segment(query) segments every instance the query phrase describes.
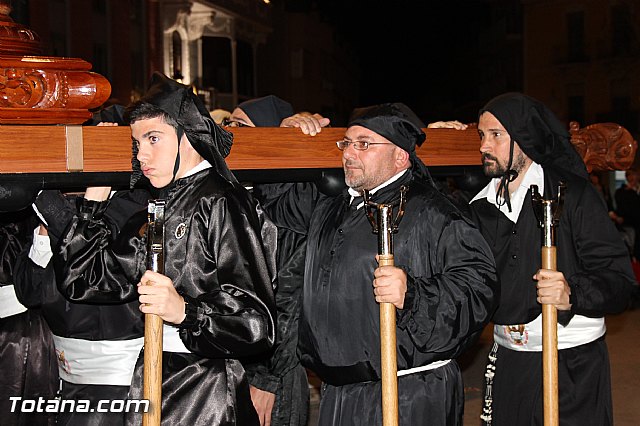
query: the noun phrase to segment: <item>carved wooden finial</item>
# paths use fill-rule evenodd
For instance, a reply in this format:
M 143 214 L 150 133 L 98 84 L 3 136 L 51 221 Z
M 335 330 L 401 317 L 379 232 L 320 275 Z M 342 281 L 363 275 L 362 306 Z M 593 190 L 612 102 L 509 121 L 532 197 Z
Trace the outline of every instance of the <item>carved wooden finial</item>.
M 11 0 L 0 0 L 0 124 L 81 124 L 92 116 L 90 110 L 103 104 L 109 97 L 111 90 L 110 83 L 101 75 L 90 71 L 91 64 L 81 59 L 38 56 L 41 52 L 39 36 L 28 28 L 14 22 L 9 15 L 11 8 Z
M 637 147 L 637 143 L 625 128 L 615 123 L 599 123 L 580 128 L 579 123 L 572 121 L 570 125 L 571 142 L 583 159 L 588 171 L 624 170 L 630 168 L 634 162 Z
M 40 40 L 36 33 L 28 28 L 20 24 L 14 22 L 9 15 L 11 11 L 11 0 L 0 0 L 0 55 L 33 55 L 41 53 Z

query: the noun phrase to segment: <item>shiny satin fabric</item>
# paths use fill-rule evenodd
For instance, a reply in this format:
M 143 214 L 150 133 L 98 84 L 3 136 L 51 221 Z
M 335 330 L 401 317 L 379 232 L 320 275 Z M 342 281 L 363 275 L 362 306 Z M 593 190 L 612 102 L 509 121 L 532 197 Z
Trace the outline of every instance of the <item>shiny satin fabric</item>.
M 275 258 L 276 236 L 275 226 L 265 218 L 263 211 L 247 191 L 238 184 L 228 182 L 210 168 L 176 181 L 166 192 L 165 229 L 165 274 L 173 280 L 176 289 L 186 300 L 186 317 L 179 330 L 183 343 L 195 356 L 187 360 L 199 360 L 189 371 L 202 367 L 213 368 L 215 358 L 239 358 L 261 354 L 270 348 L 275 338 L 275 307 L 272 288 L 275 277 Z M 105 203 L 85 202 L 65 233 L 54 259 L 59 288 L 70 300 L 79 302 L 120 303 L 137 299 L 136 286 L 146 267 L 144 227 L 146 223 L 146 210 L 137 213 L 115 234 L 108 218 L 104 216 Z M 235 389 L 246 385 L 246 381 L 238 382 L 242 367 L 231 369 L 217 368 L 212 372 L 198 372 L 227 385 L 228 392 L 236 393 Z M 187 405 L 193 396 L 183 386 L 178 394 L 185 404 L 175 403 L 176 411 Z M 172 395 L 174 380 L 168 380 L 162 394 Z M 175 379 L 187 380 L 189 376 L 178 369 Z M 195 413 L 181 413 L 188 417 Z
M 36 400 L 40 397 L 49 400 L 54 399 L 58 383 L 57 359 L 49 328 L 38 310 L 28 310 L 23 313 L 0 319 L 0 387 L 0 423 L 7 426 L 22 425 L 28 426 L 51 425 L 55 424 L 55 413 L 19 413 L 20 401 L 14 414 L 10 412 L 12 401 L 8 398 L 13 397 Z
M 57 386 L 58 379 L 56 355 L 51 337 L 51 333 L 39 310 L 28 309 L 27 311 L 0 319 L 0 384 L 0 423 L 7 426 L 20 425 L 52 425 L 55 420 L 55 413 L 20 413 L 18 408 L 14 413 L 10 412 L 12 401 L 8 398 L 17 397 L 36 400 L 40 397 L 53 400 Z M 0 286 L 14 283 L 15 261 L 18 255 L 30 242 L 33 228 L 37 222 L 31 209 L 10 213 L 0 214 Z
M 248 384 L 244 370 L 239 361 L 231 359 L 212 359 L 202 358 L 196 355 L 164 352 L 162 370 L 162 424 L 167 426 L 180 425 L 199 426 L 218 425 L 222 426 L 259 425 L 258 417 L 250 398 Z M 130 398 L 135 399 L 142 399 L 143 363 L 143 353 L 141 352 L 133 377 Z M 127 413 L 126 424 L 136 426 L 142 425 L 142 413 Z
M 18 298 L 27 307 L 41 308 L 42 313 L 53 333 L 58 336 L 88 340 L 117 340 L 138 338 L 144 335 L 143 317 L 137 301 L 116 304 L 76 303 L 68 302 L 58 290 L 52 261 L 44 268 L 32 263 L 28 257 L 30 246 L 26 246 L 16 259 L 14 280 Z M 57 191 L 50 190 L 41 192 L 35 203 L 38 210 L 47 218 L 47 228 L 52 247 L 56 244 L 62 233 L 71 221 L 76 211 L 76 202 Z M 144 190 L 118 191 L 106 205 L 105 215 L 109 216 L 109 222 L 113 224 L 112 233 L 117 233 L 119 229 L 135 211 L 146 208 L 149 193 Z

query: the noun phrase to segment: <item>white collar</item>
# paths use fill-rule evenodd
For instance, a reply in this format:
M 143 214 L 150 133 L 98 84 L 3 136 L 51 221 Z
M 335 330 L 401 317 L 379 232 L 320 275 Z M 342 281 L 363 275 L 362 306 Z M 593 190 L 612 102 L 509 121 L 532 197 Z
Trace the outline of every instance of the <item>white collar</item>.
M 499 207 L 499 210 L 505 214 L 512 222 L 516 223 L 523 206 L 524 200 L 531 185 L 537 185 L 540 194 L 544 194 L 544 171 L 541 165 L 534 162 L 528 168 L 518 188 L 510 194 L 510 198 L 512 210 L 510 213 L 508 207 L 504 204 Z M 498 207 L 496 203 L 496 193 L 500 178 L 494 178 L 469 202 L 471 203 L 480 199 L 486 198 L 488 202 Z
M 369 195 L 375 194 L 379 190 L 391 184 L 399 179 L 408 169 L 404 169 L 380 185 L 376 187 L 369 191 Z M 355 197 L 363 196 L 361 193 L 349 187 L 347 192 L 351 195 L 350 204 Z M 364 201 L 361 201 L 357 207 L 357 210 L 364 205 Z
M 206 160 L 202 160 L 200 163 L 191 169 L 183 176 L 180 178 L 184 178 L 195 174 L 201 171 L 212 167 L 210 163 Z

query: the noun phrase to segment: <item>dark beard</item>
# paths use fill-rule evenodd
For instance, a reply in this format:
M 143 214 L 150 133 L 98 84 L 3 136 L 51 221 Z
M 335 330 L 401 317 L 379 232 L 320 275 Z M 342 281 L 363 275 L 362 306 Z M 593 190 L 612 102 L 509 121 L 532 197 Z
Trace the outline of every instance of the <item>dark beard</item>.
M 492 178 L 497 178 L 503 176 L 507 172 L 507 168 L 503 165 L 494 157 L 488 154 L 482 154 L 482 162 L 483 172 L 487 177 Z M 519 153 L 514 156 L 514 157 L 511 169 L 517 172 L 517 173 L 521 173 L 525 166 L 525 158 L 523 154 Z M 492 160 L 492 163 L 485 163 L 486 159 Z
M 482 154 L 482 162 L 483 172 L 486 176 L 490 178 L 494 178 L 501 177 L 506 172 L 506 168 L 498 162 L 496 158 L 488 154 Z M 490 163 L 484 162 L 488 159 L 493 161 Z

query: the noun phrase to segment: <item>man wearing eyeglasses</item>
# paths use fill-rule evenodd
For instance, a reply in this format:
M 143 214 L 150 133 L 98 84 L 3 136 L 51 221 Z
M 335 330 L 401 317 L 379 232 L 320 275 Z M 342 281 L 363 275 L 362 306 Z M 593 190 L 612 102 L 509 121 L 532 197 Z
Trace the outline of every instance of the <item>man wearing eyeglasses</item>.
M 495 309 L 498 287 L 495 265 L 490 249 L 478 231 L 435 187 L 424 164 L 416 155 L 415 148 L 425 140 L 424 125 L 405 104 L 393 103 L 359 109 L 354 112 L 343 140 L 339 141 L 347 190 L 335 197 L 320 195 L 316 191 L 296 192 L 296 187 L 263 205 L 278 226 L 308 229 L 307 247 L 301 317 L 299 321 L 298 348 L 302 363 L 316 373 L 324 383 L 318 425 L 382 425 L 380 362 L 379 302 L 393 303 L 397 309 L 397 358 L 400 425 L 462 425 L 464 397 L 460 370 L 455 360 L 477 337 Z M 360 199 L 363 190 L 369 190 L 371 202 L 391 204 L 398 200 L 403 186 L 408 188 L 404 216 L 394 237 L 393 252 L 396 266 L 377 266 L 377 236 L 373 234 Z

